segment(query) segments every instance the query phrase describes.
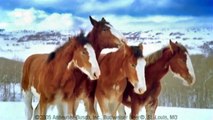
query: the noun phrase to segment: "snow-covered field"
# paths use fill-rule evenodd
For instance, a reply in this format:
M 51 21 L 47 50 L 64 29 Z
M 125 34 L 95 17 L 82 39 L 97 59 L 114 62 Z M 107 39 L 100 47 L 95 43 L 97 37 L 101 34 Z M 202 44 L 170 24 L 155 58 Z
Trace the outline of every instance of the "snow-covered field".
M 184 108 L 165 107 L 158 107 L 156 113 L 156 120 L 213 120 L 213 109 L 202 109 Z M 0 102 L 0 120 L 23 120 L 27 119 L 25 117 L 24 102 Z M 50 115 L 50 119 L 54 120 L 54 116 L 57 116 L 57 111 L 56 107 L 51 108 L 51 106 L 48 110 L 47 116 L 48 115 Z M 85 116 L 86 114 L 85 109 L 82 103 L 81 103 L 78 108 L 77 113 L 80 116 Z M 145 111 L 143 108 L 140 113 L 140 120 L 145 120 Z M 127 115 L 130 113 L 130 109 L 126 107 Z M 101 115 L 100 110 L 98 108 L 98 112 L 101 117 Z M 37 104 L 35 103 L 32 105 L 34 106 Z M 102 117 L 99 118 L 102 119 Z

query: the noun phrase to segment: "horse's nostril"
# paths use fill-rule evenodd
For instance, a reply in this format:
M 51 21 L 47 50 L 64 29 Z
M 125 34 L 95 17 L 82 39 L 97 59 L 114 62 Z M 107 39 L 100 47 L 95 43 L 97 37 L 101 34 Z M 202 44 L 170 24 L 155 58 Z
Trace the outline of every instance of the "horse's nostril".
M 142 89 L 140 87 L 139 92 L 140 93 L 142 93 Z
M 144 90 L 141 88 L 139 88 L 139 93 L 144 93 Z
M 95 72 L 94 74 L 93 74 L 96 79 L 97 77 L 96 73 Z

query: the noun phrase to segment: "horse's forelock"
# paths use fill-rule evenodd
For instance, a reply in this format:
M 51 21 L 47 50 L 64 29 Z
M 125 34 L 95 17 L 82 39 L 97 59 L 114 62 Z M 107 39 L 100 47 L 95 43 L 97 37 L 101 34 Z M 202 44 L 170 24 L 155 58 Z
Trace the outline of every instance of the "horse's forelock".
M 99 21 L 101 25 L 109 25 L 111 24 L 107 21 Z
M 76 40 L 82 45 L 84 45 L 90 42 L 89 41 L 87 38 L 87 37 L 84 36 L 84 32 L 81 32 L 77 37 L 76 35 Z
M 139 58 L 139 57 L 143 57 L 143 55 L 142 51 L 139 46 L 131 46 L 131 49 L 133 53 L 134 57 Z

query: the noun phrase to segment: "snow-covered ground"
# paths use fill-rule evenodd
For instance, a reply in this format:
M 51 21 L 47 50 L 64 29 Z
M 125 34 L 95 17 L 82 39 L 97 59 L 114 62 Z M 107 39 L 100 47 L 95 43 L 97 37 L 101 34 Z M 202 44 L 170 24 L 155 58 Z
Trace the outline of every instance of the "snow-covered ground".
M 187 108 L 183 108 L 165 107 L 158 107 L 156 113 L 156 120 L 213 120 L 213 109 L 201 109 Z M 23 120 L 27 119 L 25 117 L 24 102 L 0 102 L 0 120 Z M 57 111 L 56 107 L 50 108 L 52 107 L 49 107 L 47 115 L 48 115 L 54 120 L 54 116 L 57 116 Z M 81 103 L 78 108 L 77 113 L 80 116 L 85 116 L 86 114 L 85 109 L 82 103 Z M 141 119 L 139 120 L 145 120 L 145 111 L 146 110 L 142 109 L 139 116 Z M 126 108 L 127 114 L 131 113 L 129 108 Z M 99 115 L 101 115 L 99 108 L 98 111 Z M 36 103 L 34 103 L 33 105 L 35 108 Z M 102 119 L 102 117 L 99 118 Z

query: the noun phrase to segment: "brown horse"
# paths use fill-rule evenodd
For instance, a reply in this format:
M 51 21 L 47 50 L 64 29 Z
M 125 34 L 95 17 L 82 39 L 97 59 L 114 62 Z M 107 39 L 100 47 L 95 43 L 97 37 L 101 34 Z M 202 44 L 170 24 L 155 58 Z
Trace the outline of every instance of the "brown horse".
M 178 43 L 173 43 L 170 39 L 170 45 L 161 49 L 156 52 L 145 58 L 147 63 L 146 67 L 145 68 L 145 76 L 146 80 L 147 90 L 143 95 L 136 94 L 133 90 L 133 87 L 129 82 L 125 90 L 123 100 L 123 104 L 127 106 L 131 107 L 131 117 L 134 118 L 137 116 L 140 110 L 144 105 L 146 109 L 146 118 L 149 119 L 154 119 L 155 112 L 158 104 L 158 97 L 160 93 L 161 89 L 161 78 L 170 70 L 171 70 L 173 74 L 177 76 L 183 80 L 184 85 L 192 86 L 195 82 L 195 76 L 191 60 L 187 51 L 186 48 L 182 45 Z M 121 115 L 125 115 L 124 107 L 120 107 L 119 110 L 119 114 Z
M 146 85 L 145 81 L 144 70 L 146 63 L 142 53 L 142 49 L 143 47 L 141 43 L 139 46 L 133 46 L 129 47 L 125 42 L 124 45 L 119 49 L 115 52 L 114 52 L 107 54 L 99 60 L 100 67 L 102 75 L 101 73 L 99 80 L 97 80 L 97 85 L 95 93 L 95 95 L 100 106 L 102 113 L 105 117 L 115 117 L 117 109 L 122 101 L 123 95 L 123 93 L 126 87 L 127 83 L 126 77 L 128 80 L 134 87 L 134 91 L 138 94 L 143 94 L 146 90 Z
M 45 117 L 46 113 L 49 105 L 59 104 L 62 101 L 66 102 L 66 100 L 70 98 L 72 94 L 75 83 L 75 77 L 72 73 L 75 68 L 79 69 L 93 80 L 99 78 L 100 73 L 100 69 L 97 61 L 95 52 L 93 48 L 83 33 L 82 33 L 77 36 L 70 38 L 69 41 L 55 51 L 50 54 L 36 54 L 28 57 L 24 64 L 23 69 L 23 74 L 21 83 L 21 87 L 24 92 L 24 98 L 26 107 L 27 119 L 30 120 L 32 117 L 33 112 L 32 105 L 32 96 L 34 95 L 39 97 L 39 102 L 35 110 L 35 114 L 40 114 L 39 119 L 49 119 Z
M 90 18 L 91 24 L 93 25 L 93 29 L 92 30 L 88 35 L 88 39 L 91 43 L 95 50 L 97 57 L 98 58 L 101 52 L 104 48 L 112 48 L 121 46 L 123 44 L 122 40 L 124 39 L 124 36 L 118 31 L 114 29 L 112 25 L 103 18 L 102 17 L 101 21 L 97 21 L 91 17 Z M 74 116 L 77 114 L 75 113 L 78 106 L 80 100 L 83 100 L 85 104 L 85 106 L 89 116 L 95 116 L 96 114 L 96 112 L 94 108 L 94 104 L 95 92 L 96 81 L 92 81 L 83 73 L 80 70 L 76 69 L 74 70 L 74 74 L 76 77 L 76 84 L 73 93 L 73 95 L 69 101 L 69 106 L 70 110 L 69 113 Z

